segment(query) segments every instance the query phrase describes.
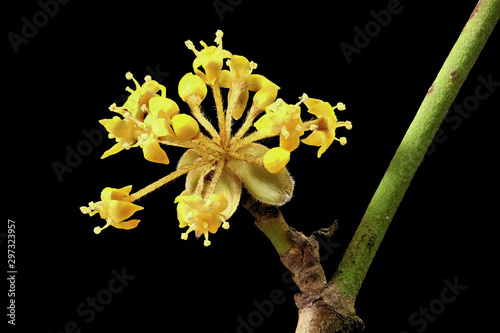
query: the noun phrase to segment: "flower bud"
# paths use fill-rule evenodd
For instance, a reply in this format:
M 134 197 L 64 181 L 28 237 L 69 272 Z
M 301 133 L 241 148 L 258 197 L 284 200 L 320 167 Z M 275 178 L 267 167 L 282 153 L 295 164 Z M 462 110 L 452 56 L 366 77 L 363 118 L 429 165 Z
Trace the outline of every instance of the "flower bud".
M 175 133 L 177 137 L 182 141 L 186 141 L 192 139 L 199 131 L 199 126 L 197 121 L 192 117 L 186 114 L 177 114 L 172 119 L 172 126 Z
M 263 159 L 264 165 L 267 170 L 272 173 L 277 173 L 283 170 L 289 161 L 290 159 L 290 152 L 280 147 L 275 147 L 266 152 Z
M 187 74 L 183 76 L 179 82 L 178 91 L 181 98 L 186 103 L 191 96 L 197 96 L 200 98 L 200 102 L 206 97 L 207 93 L 207 89 L 206 85 L 200 77 L 191 73 L 187 73 Z

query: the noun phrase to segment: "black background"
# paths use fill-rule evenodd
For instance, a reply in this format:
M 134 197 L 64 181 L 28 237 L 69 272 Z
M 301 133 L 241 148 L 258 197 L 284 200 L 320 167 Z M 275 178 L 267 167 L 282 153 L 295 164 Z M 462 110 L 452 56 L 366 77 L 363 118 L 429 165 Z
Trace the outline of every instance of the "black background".
M 353 121 L 352 131 L 338 130 L 349 141 L 345 147 L 335 144 L 318 160 L 315 147 L 303 145 L 293 155 L 288 168 L 297 183 L 293 200 L 281 209 L 289 224 L 308 234 L 339 219 L 340 229 L 334 237 L 331 256 L 323 252 L 327 274 L 331 276 L 388 164 L 422 100 L 474 8 L 476 1 L 423 1 L 401 1 L 402 8 L 348 63 L 339 46 L 342 41 L 354 45 L 355 27 L 362 29 L 374 19 L 370 12 L 386 9 L 389 1 L 323 2 L 237 1 L 220 17 L 212 2 L 168 1 L 112 2 L 73 1 L 63 4 L 15 54 L 6 34 L 21 34 L 23 16 L 31 19 L 42 7 L 33 0 L 15 6 L 9 3 L 5 16 L 4 87 L 4 139 L 7 218 L 16 221 L 16 329 L 31 328 L 39 332 L 63 332 L 68 322 L 74 321 L 83 332 L 238 332 L 238 317 L 259 319 L 255 303 L 270 299 L 271 292 L 279 290 L 287 300 L 252 328 L 252 332 L 294 332 L 297 316 L 291 284 L 269 241 L 252 224 L 251 215 L 241 207 L 230 220 L 231 228 L 211 236 L 212 245 L 205 249 L 201 240 L 181 241 L 173 200 L 183 189 L 183 178 L 139 200 L 145 209 L 135 215 L 143 221 L 136 230 L 124 231 L 110 228 L 95 236 L 92 229 L 104 221 L 81 214 L 78 207 L 99 199 L 101 188 L 133 185 L 136 191 L 172 171 L 183 150 L 166 147 L 172 163 L 166 167 L 145 161 L 137 148 L 100 161 L 100 155 L 114 143 L 105 138 L 59 181 L 52 167 L 54 161 L 64 164 L 68 146 L 74 149 L 86 139 L 82 131 L 97 129 L 99 119 L 113 117 L 106 107 L 120 98 L 128 84 L 124 74 L 130 70 L 140 82 L 150 69 L 159 70 L 169 98 L 176 100 L 184 113 L 189 111 L 177 95 L 177 81 L 192 68 L 193 54 L 183 46 L 186 39 L 213 44 L 216 29 L 224 30 L 224 47 L 259 64 L 257 71 L 282 87 L 278 96 L 293 104 L 303 92 L 332 103 L 344 102 L 348 108 L 337 117 Z M 367 276 L 356 303 L 357 313 L 365 322 L 368 332 L 415 332 L 424 326 L 411 326 L 409 317 L 441 296 L 445 279 L 467 285 L 467 289 L 425 328 L 425 332 L 484 331 L 494 318 L 497 256 L 496 212 L 498 197 L 497 124 L 500 101 L 498 89 L 458 123 L 451 121 L 442 125 L 446 139 L 436 144 L 417 172 Z M 480 76 L 500 81 L 498 44 L 500 39 L 498 28 L 484 49 L 455 102 L 460 104 L 475 92 Z M 115 269 L 136 277 L 87 324 L 75 308 L 107 287 Z M 2 309 L 8 303 L 5 286 Z

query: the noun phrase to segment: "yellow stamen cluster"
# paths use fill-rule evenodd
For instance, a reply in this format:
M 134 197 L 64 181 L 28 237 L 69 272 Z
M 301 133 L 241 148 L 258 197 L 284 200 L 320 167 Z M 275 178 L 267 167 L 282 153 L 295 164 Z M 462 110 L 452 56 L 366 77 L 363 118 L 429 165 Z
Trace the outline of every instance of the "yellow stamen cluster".
M 176 199 L 179 226 L 188 230 L 180 235 L 185 241 L 193 230 L 197 238 L 204 234 L 204 246 L 210 245 L 209 233 L 215 233 L 221 226 L 225 229 L 230 228 L 227 221 L 237 209 L 243 185 L 257 199 L 268 204 L 282 205 L 292 198 L 294 183 L 285 167 L 290 159 L 290 153 L 297 148 L 305 131 L 313 131 L 302 143 L 319 146 L 318 157 L 337 139 L 342 144 L 346 143 L 345 138 L 335 138 L 335 130 L 340 127 L 352 128 L 351 122 L 338 122 L 334 110 L 344 110 L 346 105 L 340 103 L 333 107 L 327 102 L 309 98 L 304 94 L 297 104 L 290 105 L 277 98 L 279 87 L 264 76 L 253 73 L 258 65 L 243 56 L 233 54 L 222 47 L 223 33 L 219 30 L 216 34 L 214 47 L 201 42 L 202 49 L 198 50 L 191 41 L 186 41 L 186 47 L 194 53 L 193 70 L 182 77 L 178 85 L 178 95 L 189 107 L 191 114 L 181 113 L 177 103 L 166 97 L 166 88 L 147 76 L 141 86 L 129 72 L 125 77 L 135 83 L 135 89 L 126 88 L 130 95 L 122 107 L 111 105 L 110 110 L 122 115 L 100 121 L 109 132 L 109 137 L 116 140 L 116 144 L 103 154 L 102 158 L 136 147 L 142 148 L 145 159 L 157 163 L 168 164 L 169 160 L 161 145 L 169 145 L 188 149 L 179 161 L 177 169 L 150 185 L 132 194 L 130 185 L 121 189 L 107 188 L 101 192 L 101 201 L 80 208 L 83 213 L 93 215 L 97 213 L 106 221 L 105 227 L 95 227 L 96 234 L 110 225 L 117 228 L 128 229 L 135 228 L 140 220 L 124 221 L 143 207 L 131 203 L 145 195 L 182 175 L 186 175 L 186 189 Z M 213 124 L 203 113 L 202 106 L 209 88 L 213 94 L 217 116 L 217 125 Z M 279 135 L 280 146 L 270 149 L 254 142 Z M 316 118 L 305 122 L 301 119 L 301 104 L 305 104 L 308 109 Z M 233 119 L 240 119 L 246 112 L 246 116 L 238 131 L 232 132 Z M 222 88 L 228 89 L 227 103 L 224 107 Z M 247 105 L 252 93 L 252 105 Z

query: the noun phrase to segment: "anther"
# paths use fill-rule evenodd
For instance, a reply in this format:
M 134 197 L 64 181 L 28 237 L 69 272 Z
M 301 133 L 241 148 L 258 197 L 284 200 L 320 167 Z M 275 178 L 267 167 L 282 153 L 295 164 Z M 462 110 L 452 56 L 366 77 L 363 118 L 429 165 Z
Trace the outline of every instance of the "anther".
M 222 43 L 222 38 L 224 34 L 223 33 L 221 30 L 217 30 L 216 35 L 216 36 L 215 40 L 214 40 L 217 45 L 221 45 Z
M 304 94 L 300 97 L 299 98 L 301 102 L 304 102 L 309 98 L 307 94 L 306 93 L 302 93 Z
M 91 209 L 90 208 L 85 206 L 81 206 L 80 209 L 80 211 L 84 214 L 89 214 L 91 213 Z

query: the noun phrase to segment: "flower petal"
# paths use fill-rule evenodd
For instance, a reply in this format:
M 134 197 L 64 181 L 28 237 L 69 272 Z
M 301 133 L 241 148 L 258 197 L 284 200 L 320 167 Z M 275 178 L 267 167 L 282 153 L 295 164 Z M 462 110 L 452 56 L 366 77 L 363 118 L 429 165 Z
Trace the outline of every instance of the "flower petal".
M 168 98 L 158 96 L 153 98 L 149 101 L 149 109 L 151 113 L 156 117 L 154 118 L 158 118 L 158 115 L 159 111 L 163 111 L 171 118 L 176 115 L 179 114 L 179 107 L 176 102 Z
M 104 152 L 102 156 L 101 155 L 101 159 L 103 159 L 110 156 L 115 154 L 123 150 L 123 146 L 122 143 L 116 143 L 116 144 L 111 147 L 111 148 Z
M 116 228 L 121 229 L 129 230 L 135 228 L 139 224 L 140 220 L 136 219 L 132 220 L 131 220 L 120 222 L 112 222 L 111 225 Z
M 145 159 L 152 162 L 159 163 L 168 164 L 169 160 L 165 152 L 160 146 L 157 140 L 154 136 L 150 136 L 142 145 L 143 152 Z
M 143 207 L 133 204 L 129 202 L 116 200 L 111 200 L 108 205 L 107 209 L 107 213 L 110 218 L 116 223 L 121 222 L 127 219 L 133 215 L 136 211 L 144 209 Z

